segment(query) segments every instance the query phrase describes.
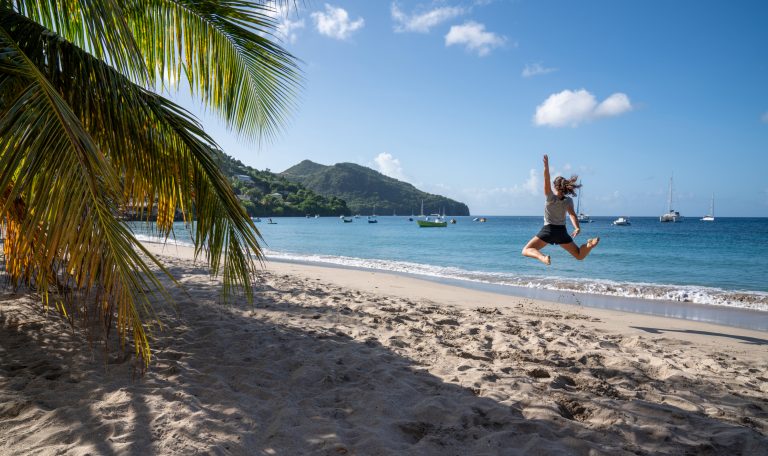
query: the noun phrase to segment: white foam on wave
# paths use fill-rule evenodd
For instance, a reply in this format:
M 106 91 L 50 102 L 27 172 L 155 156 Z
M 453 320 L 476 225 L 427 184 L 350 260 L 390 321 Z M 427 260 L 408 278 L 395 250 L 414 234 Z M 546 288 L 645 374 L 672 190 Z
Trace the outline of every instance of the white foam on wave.
M 619 282 L 608 280 L 524 276 L 508 273 L 469 271 L 454 267 L 447 267 L 402 261 L 385 260 L 313 254 L 298 254 L 265 250 L 265 254 L 269 258 L 306 262 L 338 265 L 366 269 L 372 269 L 440 278 L 460 280 L 481 283 L 540 289 L 594 294 L 612 296 L 695 303 L 764 311 L 768 311 L 768 293 L 753 291 L 734 291 L 702 286 Z

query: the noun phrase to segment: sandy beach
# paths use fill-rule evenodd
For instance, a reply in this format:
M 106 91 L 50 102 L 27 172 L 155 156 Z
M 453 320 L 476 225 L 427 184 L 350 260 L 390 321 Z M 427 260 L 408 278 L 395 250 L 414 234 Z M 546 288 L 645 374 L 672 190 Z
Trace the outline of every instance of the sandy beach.
M 154 331 L 152 367 L 142 376 L 136 376 L 136 359 L 89 344 L 80 330 L 73 330 L 53 312 L 46 315 L 35 298 L 3 290 L 0 307 L 0 455 L 220 454 L 247 455 L 652 455 L 768 455 L 768 333 L 702 323 L 552 303 L 468 289 L 386 273 L 272 262 L 258 275 L 256 303 L 220 304 L 218 280 L 211 279 L 202 263 L 193 263 L 188 248 L 147 244 L 166 261 L 186 290 L 171 289 L 179 307 L 158 306 L 165 328 Z

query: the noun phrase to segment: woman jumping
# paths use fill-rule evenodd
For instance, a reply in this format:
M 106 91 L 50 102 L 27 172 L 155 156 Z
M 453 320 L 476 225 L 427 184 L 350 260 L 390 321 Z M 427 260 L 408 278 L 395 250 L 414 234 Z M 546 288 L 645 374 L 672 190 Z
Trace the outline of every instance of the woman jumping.
M 529 241 L 522 251 L 522 255 L 537 259 L 547 265 L 551 264 L 550 256 L 542 254 L 540 250 L 548 244 L 558 244 L 578 260 L 583 260 L 599 242 L 599 237 L 591 239 L 579 247 L 573 241 L 572 237 L 568 234 L 565 224 L 565 216 L 567 212 L 574 227 L 573 238 L 580 233 L 579 223 L 573 207 L 573 200 L 567 195 L 575 195 L 575 190 L 581 186 L 577 182 L 578 176 L 572 176 L 569 180 L 559 175 L 554 181 L 554 193 L 550 184 L 550 178 L 548 156 L 544 155 L 543 159 L 544 165 L 544 191 L 546 199 L 544 218 L 544 225 L 540 232 Z

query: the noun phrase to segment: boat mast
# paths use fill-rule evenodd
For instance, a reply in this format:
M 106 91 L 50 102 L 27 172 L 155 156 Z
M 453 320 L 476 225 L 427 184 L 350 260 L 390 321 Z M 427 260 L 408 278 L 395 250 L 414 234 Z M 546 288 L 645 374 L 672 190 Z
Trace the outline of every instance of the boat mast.
M 577 216 L 581 215 L 580 208 L 580 202 L 582 194 L 582 190 L 580 188 L 579 193 L 577 199 L 577 205 L 576 212 Z M 581 181 L 579 181 L 579 185 L 581 185 Z
M 671 178 L 670 176 L 669 192 L 668 197 L 668 213 L 671 213 L 672 211 L 673 188 L 673 174 Z

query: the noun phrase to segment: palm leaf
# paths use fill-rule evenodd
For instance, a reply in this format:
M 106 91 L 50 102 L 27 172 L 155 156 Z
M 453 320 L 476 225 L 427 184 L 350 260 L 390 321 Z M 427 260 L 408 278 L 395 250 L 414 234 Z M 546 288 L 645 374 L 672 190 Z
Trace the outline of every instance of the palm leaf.
M 242 2 L 174 1 L 127 2 L 121 11 L 111 0 L 49 2 L 0 1 L 0 207 L 8 235 L 4 244 L 7 268 L 16 282 L 39 289 L 46 303 L 51 290 L 59 303 L 71 290 L 80 295 L 94 294 L 100 317 L 108 324 L 114 314 L 122 341 L 132 332 L 137 353 L 149 363 L 148 326 L 153 313 L 150 297 L 156 292 L 167 294 L 141 255 L 167 272 L 114 216 L 127 207 L 158 207 L 158 230 L 168 237 L 177 209 L 192 223 L 196 255 L 206 254 L 213 275 L 223 274 L 225 298 L 240 290 L 252 297 L 250 279 L 257 260 L 261 261 L 260 236 L 211 157 L 217 146 L 188 112 L 141 86 L 143 78 L 166 74 L 174 65 L 187 76 L 191 86 L 233 126 L 249 134 L 270 134 L 281 123 L 296 85 L 297 73 L 293 58 L 261 35 L 273 25 L 264 13 L 266 7 Z M 144 56 L 148 72 L 134 61 L 137 48 Z M 184 44 L 174 44 L 174 37 L 184 37 Z M 33 21 L 7 8 L 26 13 Z
M 0 119 L 0 188 L 5 189 L 1 206 L 7 226 L 8 236 L 4 245 L 8 270 L 17 281 L 36 287 L 47 303 L 51 288 L 73 285 L 87 293 L 97 288 L 103 308 L 117 307 L 117 328 L 124 339 L 129 330 L 133 333 L 137 355 L 149 361 L 149 348 L 143 320 L 152 314 L 146 289 L 163 290 L 158 280 L 134 248 L 135 240 L 129 231 L 114 216 L 119 194 L 118 180 L 103 154 L 65 101 L 11 38 L 5 23 L 9 16 L 5 16 L 0 24 L 0 47 L 2 51 L 0 83 L 26 81 L 26 87 L 7 108 Z
M 224 118 L 231 127 L 251 138 L 274 135 L 285 122 L 285 113 L 290 111 L 300 80 L 295 58 L 268 38 L 277 25 L 271 15 L 273 2 L 257 2 L 233 0 L 152 0 L 144 2 L 135 2 L 132 7 L 126 7 L 127 20 L 134 31 L 139 47 L 144 54 L 149 69 L 175 86 L 184 77 L 191 90 Z
M 132 31 L 127 22 L 120 2 L 114 0 L 1 0 L 0 7 L 6 10 L 13 10 L 40 24 L 57 35 L 116 67 L 122 73 L 128 75 L 134 80 L 143 84 L 152 82 L 141 52 L 133 36 Z
M 120 201 L 156 201 L 170 212 L 163 220 L 172 222 L 174 209 L 187 207 L 198 219 L 194 237 L 198 254 L 205 248 L 214 275 L 223 272 L 225 295 L 232 295 L 234 286 L 251 297 L 250 274 L 254 268 L 252 255 L 261 258 L 256 231 L 209 154 L 213 143 L 188 114 L 167 100 L 134 85 L 113 69 L 68 43 L 45 34 L 43 28 L 21 17 L 8 15 L 0 23 L 3 33 L 0 84 L 27 85 L 0 118 L 0 167 L 0 188 L 11 188 L 4 200 L 6 215 L 13 202 L 22 200 L 36 212 L 15 217 L 17 233 L 35 233 L 31 236 L 18 236 L 6 246 L 13 248 L 8 258 L 19 267 L 10 271 L 43 291 L 44 296 L 53 281 L 52 265 L 67 259 L 67 269 L 78 287 L 128 290 L 161 289 L 151 274 L 132 249 L 144 249 L 113 217 Z M 103 297 L 117 301 L 119 327 L 123 335 L 130 324 L 138 347 L 146 347 L 146 339 L 140 322 L 152 313 L 147 299 L 141 301 L 146 312 L 137 312 L 129 294 L 116 298 L 107 292 Z M 109 226 L 83 234 L 81 218 L 91 219 L 101 214 Z M 105 243 L 117 242 L 117 246 L 94 247 L 94 240 L 106 233 Z M 78 167 L 82 156 L 93 157 L 97 164 L 86 168 Z M 98 271 L 123 267 L 120 275 L 98 276 Z M 128 277 L 129 283 L 113 285 L 104 282 Z M 92 78 L 95 83 L 80 87 L 77 81 Z M 167 234 L 171 228 L 170 222 L 159 226 Z M 85 239 L 87 248 L 72 252 Z M 120 185 L 114 177 L 118 173 L 124 176 Z M 80 232 L 79 239 L 64 234 Z M 43 221 L 34 214 L 49 214 Z M 89 182 L 96 191 L 86 192 Z M 28 57 L 20 48 L 31 50 Z M 55 62 L 53 70 L 45 62 Z M 148 360 L 148 352 L 140 354 Z

